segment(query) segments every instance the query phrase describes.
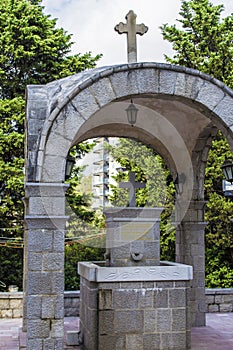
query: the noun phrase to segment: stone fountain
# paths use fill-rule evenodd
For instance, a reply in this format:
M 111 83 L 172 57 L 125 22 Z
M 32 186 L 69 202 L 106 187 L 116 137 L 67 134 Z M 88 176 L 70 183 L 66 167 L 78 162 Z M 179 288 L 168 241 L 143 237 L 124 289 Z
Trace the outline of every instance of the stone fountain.
M 105 262 L 100 263 L 90 262 L 79 262 L 78 269 L 80 276 L 80 342 L 86 350 L 155 350 L 160 349 L 183 350 L 191 348 L 191 334 L 189 301 L 190 281 L 192 277 L 192 267 L 187 265 L 164 261 L 160 261 L 160 218 L 163 208 L 142 208 L 132 206 L 125 208 L 110 208 L 105 211 L 106 219 L 106 247 Z

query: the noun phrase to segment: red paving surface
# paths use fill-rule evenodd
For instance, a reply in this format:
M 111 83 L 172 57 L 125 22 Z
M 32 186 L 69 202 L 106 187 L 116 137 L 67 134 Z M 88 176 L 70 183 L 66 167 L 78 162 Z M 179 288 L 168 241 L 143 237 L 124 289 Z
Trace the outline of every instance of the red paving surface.
M 207 327 L 196 327 L 192 329 L 192 350 L 233 350 L 233 313 L 229 313 L 221 314 L 212 313 L 206 315 L 206 319 Z M 19 328 L 22 324 L 22 319 L 0 319 L 0 350 L 19 350 Z M 65 327 L 65 331 L 70 330 L 76 330 L 78 327 L 78 318 L 70 317 L 65 319 L 64 323 Z M 65 349 L 78 349 L 78 347 L 65 347 Z

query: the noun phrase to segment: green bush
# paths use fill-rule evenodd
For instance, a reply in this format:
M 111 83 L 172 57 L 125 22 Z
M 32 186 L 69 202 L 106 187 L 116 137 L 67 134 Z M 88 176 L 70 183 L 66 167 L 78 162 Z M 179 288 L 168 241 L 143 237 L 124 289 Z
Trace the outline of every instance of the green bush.
M 209 288 L 233 288 L 233 271 L 231 268 L 224 266 L 216 270 L 206 276 L 206 287 Z
M 79 289 L 80 285 L 80 279 L 77 271 L 78 261 L 99 261 L 104 260 L 105 249 L 99 248 L 88 247 L 79 243 L 75 243 L 71 245 L 66 245 L 65 250 L 65 290 L 75 290 Z
M 0 281 L 2 281 L 6 286 L 6 288 L 1 287 L 0 292 L 7 291 L 9 285 L 17 285 L 19 288 L 19 290 L 22 290 L 23 280 L 23 249 L 21 248 L 18 249 L 14 248 L 10 248 L 6 246 L 1 246 L 0 249 Z

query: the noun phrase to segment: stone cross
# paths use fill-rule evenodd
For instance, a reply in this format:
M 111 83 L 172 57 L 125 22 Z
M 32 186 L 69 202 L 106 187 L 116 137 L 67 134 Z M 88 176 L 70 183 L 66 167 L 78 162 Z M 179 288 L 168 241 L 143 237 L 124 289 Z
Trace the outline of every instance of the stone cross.
M 146 184 L 141 182 L 136 182 L 135 177 L 135 173 L 131 172 L 129 174 L 129 182 L 120 182 L 119 185 L 120 188 L 129 188 L 130 190 L 130 194 L 129 207 L 136 207 L 136 189 L 139 188 L 145 188 L 146 186 Z
M 148 31 L 148 27 L 143 24 L 136 24 L 136 15 L 131 9 L 128 14 L 126 16 L 126 24 L 125 24 L 121 22 L 117 25 L 116 25 L 114 29 L 120 34 L 126 33 L 127 35 L 127 42 L 128 58 L 128 62 L 130 63 L 137 62 L 137 49 L 136 34 L 142 35 L 146 33 Z

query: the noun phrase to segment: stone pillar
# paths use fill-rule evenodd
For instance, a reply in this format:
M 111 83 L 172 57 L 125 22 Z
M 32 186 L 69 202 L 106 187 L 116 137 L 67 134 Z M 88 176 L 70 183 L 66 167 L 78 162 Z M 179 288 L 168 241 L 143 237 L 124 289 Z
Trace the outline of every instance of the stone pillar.
M 160 215 L 164 208 L 131 208 L 111 208 L 103 213 L 106 215 L 106 244 L 107 248 L 106 261 L 106 266 L 156 266 L 160 264 Z
M 27 324 L 27 287 L 28 267 L 28 232 L 26 223 L 25 221 L 24 228 L 24 244 L 23 269 L 23 289 L 24 293 L 23 304 L 23 317 L 22 328 L 23 332 L 26 332 Z M 25 209 L 27 209 L 27 205 L 28 207 L 26 200 L 25 201 Z
M 25 281 L 26 290 L 25 295 L 25 312 L 24 316 L 27 320 L 26 328 L 27 332 L 27 350 L 44 349 L 62 350 L 64 333 L 63 329 L 64 307 L 64 231 L 67 218 L 65 215 L 65 192 L 68 186 L 60 183 L 26 183 L 26 192 L 27 202 L 25 218 L 27 228 L 26 233 L 26 244 L 27 252 L 25 262 L 27 265 L 24 270 L 26 272 Z
M 194 327 L 205 326 L 206 301 L 205 298 L 205 238 L 204 240 L 206 223 L 204 221 L 204 211 L 205 201 L 192 201 L 180 225 L 178 226 L 176 236 L 176 261 L 180 263 L 187 264 L 193 266 L 193 279 L 191 283 L 190 299 L 191 317 L 191 325 Z

